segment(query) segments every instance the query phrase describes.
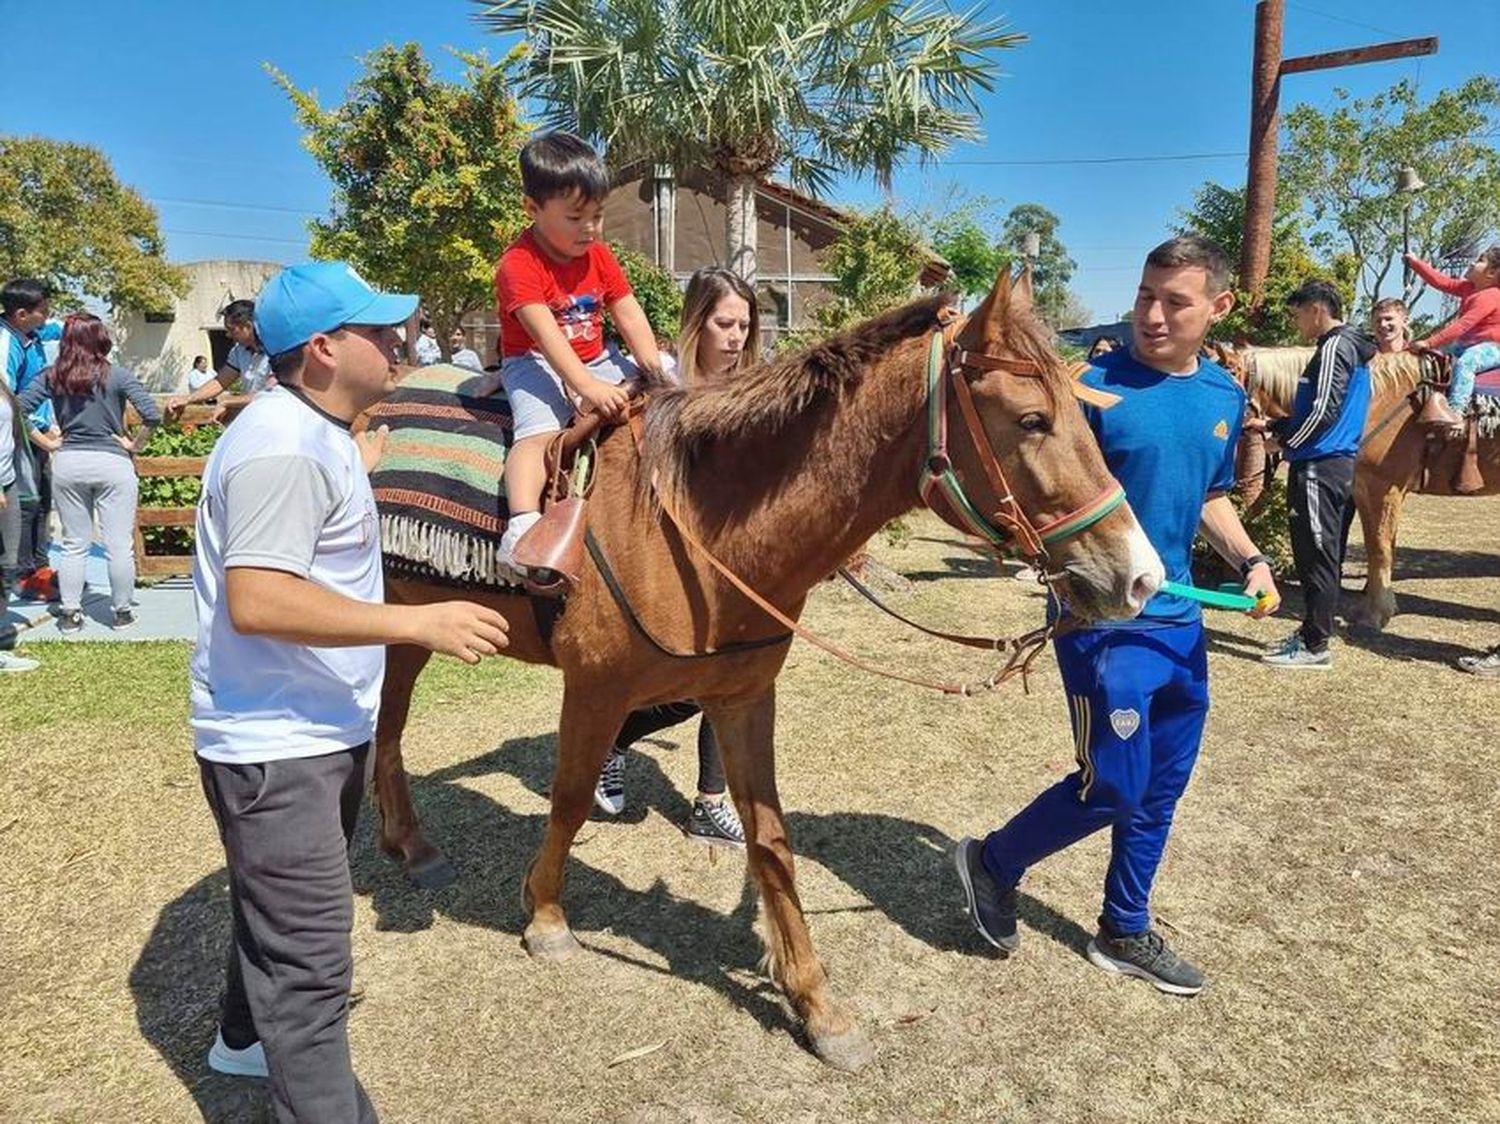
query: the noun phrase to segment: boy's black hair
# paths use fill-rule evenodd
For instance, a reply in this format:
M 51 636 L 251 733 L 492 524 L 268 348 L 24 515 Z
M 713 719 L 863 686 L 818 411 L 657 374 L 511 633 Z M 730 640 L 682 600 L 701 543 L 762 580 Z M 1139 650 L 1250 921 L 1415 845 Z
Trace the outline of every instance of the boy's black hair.
M 519 158 L 524 194 L 539 206 L 552 198 L 577 192 L 588 202 L 598 202 L 606 196 L 610 187 L 607 168 L 595 150 L 585 141 L 573 134 L 562 131 L 555 131 L 535 136 L 523 146 Z
M 1317 279 L 1311 279 L 1304 282 L 1286 298 L 1286 305 L 1296 308 L 1312 303 L 1322 303 L 1334 319 L 1340 319 L 1342 315 L 1342 300 L 1336 287 L 1328 281 Z
M 196 366 L 199 360 L 203 360 L 206 364 L 208 358 L 207 356 L 201 355 L 196 355 L 192 362 L 193 366 Z
M 9 281 L 0 290 L 0 304 L 6 317 L 17 312 L 30 311 L 51 298 L 51 288 L 45 281 L 31 278 L 22 278 Z
M 238 299 L 232 301 L 222 309 L 221 317 L 226 326 L 233 325 L 248 325 L 253 327 L 254 321 L 254 301 L 247 299 Z
M 1231 280 L 1231 265 L 1225 252 L 1218 244 L 1205 236 L 1194 234 L 1182 234 L 1169 239 L 1153 249 L 1146 258 L 1146 265 L 1164 269 L 1198 267 L 1205 270 L 1207 292 L 1214 296 L 1228 288 Z
M 271 373 L 279 383 L 295 384 L 299 380 L 305 361 L 306 344 L 300 344 L 288 350 L 269 357 L 269 365 Z

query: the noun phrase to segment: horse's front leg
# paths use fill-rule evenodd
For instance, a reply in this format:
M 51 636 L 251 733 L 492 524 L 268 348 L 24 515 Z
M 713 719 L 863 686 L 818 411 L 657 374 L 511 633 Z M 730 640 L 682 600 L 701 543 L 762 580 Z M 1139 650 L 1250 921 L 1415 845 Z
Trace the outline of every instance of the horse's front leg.
M 389 646 L 378 717 L 373 788 L 379 815 L 379 844 L 383 851 L 401 863 L 411 881 L 425 889 L 438 889 L 451 883 L 458 875 L 445 856 L 425 839 L 412 802 L 408 778 L 403 765 L 402 742 L 416 680 L 432 655 L 427 649 L 408 645 Z
M 832 999 L 824 970 L 814 952 L 794 882 L 794 862 L 777 791 L 774 760 L 775 687 L 753 700 L 729 702 L 704 701 L 703 707 L 714 727 L 732 795 L 745 828 L 749 870 L 759 890 L 766 927 L 767 957 L 773 980 L 783 989 L 805 1026 L 812 1049 L 821 1059 L 839 1069 L 856 1071 L 873 1058 L 872 1044 L 852 1016 Z
M 1379 630 L 1384 628 L 1396 614 L 1396 601 L 1392 587 L 1394 552 L 1400 513 L 1406 494 L 1405 488 L 1391 483 L 1370 470 L 1356 471 L 1355 498 L 1367 559 L 1367 578 L 1361 600 L 1354 614 L 1357 623 Z
M 560 719 L 550 814 L 543 842 L 523 882 L 523 906 L 529 918 L 523 937 L 528 952 L 537 959 L 560 960 L 577 950 L 578 943 L 570 931 L 561 902 L 565 863 L 573 839 L 588 817 L 601 767 L 623 724 L 627 709 L 622 701 L 568 685 L 565 689 Z

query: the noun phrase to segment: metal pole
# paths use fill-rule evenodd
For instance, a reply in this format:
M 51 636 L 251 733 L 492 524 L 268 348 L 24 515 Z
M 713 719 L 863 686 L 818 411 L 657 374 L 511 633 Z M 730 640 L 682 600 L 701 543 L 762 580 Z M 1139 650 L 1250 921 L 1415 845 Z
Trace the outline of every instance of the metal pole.
M 1249 292 L 1252 306 L 1258 304 L 1269 266 L 1271 236 L 1274 214 L 1277 171 L 1277 123 L 1283 23 L 1283 0 L 1260 0 L 1256 8 L 1251 110 L 1250 150 L 1240 271 L 1240 286 Z

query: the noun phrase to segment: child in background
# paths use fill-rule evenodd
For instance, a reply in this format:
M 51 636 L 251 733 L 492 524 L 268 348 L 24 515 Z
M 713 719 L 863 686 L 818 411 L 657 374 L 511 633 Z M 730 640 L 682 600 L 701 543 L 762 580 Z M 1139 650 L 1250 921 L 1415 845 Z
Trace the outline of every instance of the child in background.
M 603 205 L 609 178 L 602 160 L 586 142 L 566 132 L 552 132 L 531 139 L 520 152 L 525 211 L 533 223 L 503 254 L 494 280 L 501 323 L 501 380 L 511 405 L 514 440 L 503 473 L 510 517 L 499 549 L 504 563 L 513 567 L 515 545 L 537 520 L 545 477 L 544 452 L 549 439 L 566 426 L 577 410 L 598 412 L 607 420 L 618 420 L 626 410 L 629 395 L 622 385 L 638 368 L 659 369 L 660 361 L 654 334 L 618 262 L 600 236 Z M 602 321 L 608 311 L 634 362 L 605 343 Z
M 1452 425 L 1461 428 L 1463 415 L 1472 396 L 1477 373 L 1500 367 L 1500 244 L 1486 250 L 1474 260 L 1463 279 L 1447 276 L 1413 254 L 1404 255 L 1405 262 L 1432 287 L 1461 299 L 1457 316 L 1444 327 L 1412 346 L 1417 349 L 1436 350 L 1452 343 L 1457 349 L 1447 400 L 1453 411 Z

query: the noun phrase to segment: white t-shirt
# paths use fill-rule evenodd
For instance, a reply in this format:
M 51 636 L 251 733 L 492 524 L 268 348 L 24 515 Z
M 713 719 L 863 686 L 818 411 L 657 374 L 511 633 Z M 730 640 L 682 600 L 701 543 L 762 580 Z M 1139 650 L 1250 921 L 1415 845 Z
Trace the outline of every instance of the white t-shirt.
M 450 361 L 452 365 L 482 373 L 484 369 L 482 361 L 477 353 L 471 349 L 464 347 L 452 352 Z
M 377 509 L 357 445 L 343 423 L 322 413 L 293 390 L 279 385 L 257 396 L 220 438 L 207 463 L 197 515 L 193 576 L 199 636 L 190 666 L 191 719 L 198 756 L 218 762 L 245 763 L 322 755 L 361 745 L 373 738 L 385 663 L 385 647 L 311 647 L 235 631 L 224 591 L 225 570 L 239 565 L 290 572 L 357 601 L 377 603 L 384 599 Z
M 265 389 L 271 374 L 268 354 L 263 351 L 255 350 L 236 342 L 225 359 L 226 365 L 240 374 L 240 394 L 256 394 Z
M 214 377 L 212 371 L 202 370 L 195 367 L 189 369 L 187 376 L 187 387 L 190 392 L 198 390 Z
M 414 345 L 415 358 L 418 364 L 423 366 L 436 364 L 441 361 L 441 352 L 440 347 L 436 339 L 424 332 L 419 334 Z

